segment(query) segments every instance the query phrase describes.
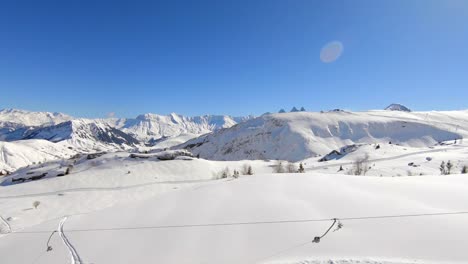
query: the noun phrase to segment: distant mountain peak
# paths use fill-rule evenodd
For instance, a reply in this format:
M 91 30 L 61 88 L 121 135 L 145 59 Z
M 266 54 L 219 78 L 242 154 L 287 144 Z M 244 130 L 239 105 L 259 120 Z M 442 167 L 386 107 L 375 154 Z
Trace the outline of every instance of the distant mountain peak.
M 385 110 L 392 111 L 396 111 L 411 112 L 411 110 L 405 106 L 400 104 L 394 104 L 396 103 L 392 104 L 385 108 Z

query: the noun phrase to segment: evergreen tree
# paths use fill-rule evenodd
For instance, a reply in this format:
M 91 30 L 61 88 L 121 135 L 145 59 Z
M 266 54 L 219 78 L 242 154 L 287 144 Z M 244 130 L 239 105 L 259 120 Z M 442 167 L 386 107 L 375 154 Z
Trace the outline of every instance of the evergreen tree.
M 451 174 L 451 170 L 453 167 L 453 163 L 452 165 L 451 161 L 448 161 L 446 165 L 446 173 L 447 175 Z
M 247 175 L 253 175 L 254 174 L 253 171 L 252 167 L 249 165 L 247 169 Z
M 300 173 L 304 173 L 305 171 L 305 170 L 302 163 L 300 163 L 299 166 L 298 172 Z
M 440 165 L 439 169 L 441 173 L 441 175 L 445 175 L 446 174 L 446 170 L 445 163 L 443 160 Z

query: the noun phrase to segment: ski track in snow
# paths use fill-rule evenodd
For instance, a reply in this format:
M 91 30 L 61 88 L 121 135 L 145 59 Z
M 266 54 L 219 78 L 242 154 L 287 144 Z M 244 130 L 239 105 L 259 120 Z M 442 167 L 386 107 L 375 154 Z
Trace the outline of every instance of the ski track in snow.
M 160 184 L 177 184 L 196 183 L 200 183 L 213 181 L 215 179 L 210 179 L 206 180 L 198 180 L 176 181 L 152 182 L 133 185 L 113 187 L 89 187 L 77 188 L 67 189 L 49 192 L 29 194 L 18 195 L 10 196 L 6 196 L 0 197 L 0 199 L 23 198 L 31 197 L 44 196 L 56 195 L 60 193 L 80 192 L 91 191 L 115 191 L 135 188 L 153 185 Z
M 7 228 L 7 233 L 11 233 L 12 229 L 11 231 L 11 227 L 7 221 L 1 216 L 0 217 L 0 222 L 2 222 Z
M 75 248 L 70 242 L 66 236 L 63 229 L 64 224 L 66 221 L 68 217 L 66 216 L 60 221 L 58 231 L 61 238 L 65 246 L 67 247 L 71 257 L 71 264 L 82 264 L 83 262 L 77 252 Z

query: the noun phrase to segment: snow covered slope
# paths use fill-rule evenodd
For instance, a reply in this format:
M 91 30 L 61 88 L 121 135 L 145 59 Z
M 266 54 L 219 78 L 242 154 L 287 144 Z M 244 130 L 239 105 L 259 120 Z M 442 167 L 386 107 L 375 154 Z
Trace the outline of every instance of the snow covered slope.
M 0 121 L 0 141 L 12 141 L 19 140 L 25 137 L 30 130 L 34 129 L 34 127 L 7 121 Z
M 239 117 L 235 118 L 224 115 L 209 115 L 190 117 L 188 117 L 172 113 L 168 115 L 146 114 L 138 116 L 134 119 L 107 119 L 106 122 L 115 127 L 131 135 L 144 142 L 149 142 L 166 137 L 175 137 L 184 134 L 190 134 L 201 135 L 223 128 L 227 128 L 245 120 L 247 120 L 251 117 Z
M 65 141 L 70 145 L 83 152 L 88 152 L 92 150 L 97 150 L 99 151 L 115 149 L 127 149 L 139 144 L 138 140 L 127 134 L 104 123 L 99 122 L 95 120 L 81 119 L 77 119 L 65 122 L 57 125 L 38 128 L 33 130 L 28 133 L 25 139 L 44 139 L 53 142 L 58 142 Z
M 41 112 L 33 112 L 24 110 L 14 109 L 4 109 L 0 111 L 0 141 L 10 141 L 19 140 L 23 138 L 29 131 L 36 127 L 43 126 L 55 125 L 72 119 L 72 117 L 61 113 Z
M 188 148 L 191 152 L 204 158 L 218 160 L 267 159 L 279 159 L 296 161 L 319 155 L 324 155 L 345 146 L 361 143 L 392 143 L 416 147 L 427 147 L 443 141 L 459 139 L 468 135 L 468 111 L 438 112 L 415 112 L 411 113 L 396 111 L 372 111 L 368 112 L 337 112 L 315 113 L 300 112 L 265 115 L 249 121 L 189 141 L 176 148 Z
M 15 109 L 4 109 L 0 111 L 0 122 L 9 122 L 31 127 L 32 126 L 55 125 L 72 119 L 72 117 L 65 114 L 60 113 L 42 112 L 35 112 L 23 110 Z
M 268 263 L 411 264 L 460 264 L 468 262 L 468 253 L 465 249 L 468 242 L 467 215 L 455 215 L 353 220 L 343 218 L 467 211 L 468 178 L 464 176 L 387 178 L 307 174 L 264 174 L 197 184 L 171 192 L 163 191 L 164 183 L 116 191 L 95 191 L 57 192 L 63 195 L 53 195 L 7 199 L 0 207 L 14 232 L 21 231 L 26 233 L 5 234 L 0 239 L 0 252 L 3 264 L 20 264 L 37 263 L 60 264 L 70 260 L 73 255 L 86 263 L 118 264 L 137 263 L 222 263 L 226 264 L 251 263 Z M 319 243 L 310 243 L 315 236 L 321 236 L 330 226 L 334 217 L 342 219 L 343 229 L 330 233 Z M 170 167 L 177 168 L 176 162 L 190 170 L 196 167 L 202 172 L 204 166 L 214 162 L 188 161 L 173 161 Z M 18 225 L 28 219 L 34 221 L 48 215 L 55 217 L 30 228 L 18 230 Z M 47 239 L 59 227 L 66 241 L 56 234 L 50 241 L 53 251 L 45 252 Z M 88 210 L 99 204 L 111 204 L 116 200 L 121 201 L 113 207 L 95 212 Z M 79 176 L 58 178 L 55 182 L 70 180 L 78 181 Z M 37 209 L 23 210 L 29 208 L 34 200 L 41 202 Z M 102 178 L 86 176 L 88 185 Z M 47 188 L 45 182 L 29 183 Z M 26 188 L 27 184 L 5 188 Z M 28 249 L 26 255 L 17 248 Z M 152 197 L 152 192 L 164 192 Z
M 19 168 L 30 165 L 34 163 L 42 163 L 53 160 L 68 158 L 76 153 L 75 151 L 70 149 L 65 144 L 57 144 L 44 140 L 21 140 L 23 141 L 7 142 L 0 142 L 0 171 L 2 170 L 13 171 Z

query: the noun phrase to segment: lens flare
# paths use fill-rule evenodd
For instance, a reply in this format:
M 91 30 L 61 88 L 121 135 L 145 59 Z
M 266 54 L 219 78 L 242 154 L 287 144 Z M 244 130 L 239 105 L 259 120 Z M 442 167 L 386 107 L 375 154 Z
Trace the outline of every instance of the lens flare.
M 325 63 L 330 63 L 335 61 L 342 55 L 344 48 L 343 44 L 339 41 L 333 41 L 328 43 L 321 49 L 320 56 L 320 60 Z

